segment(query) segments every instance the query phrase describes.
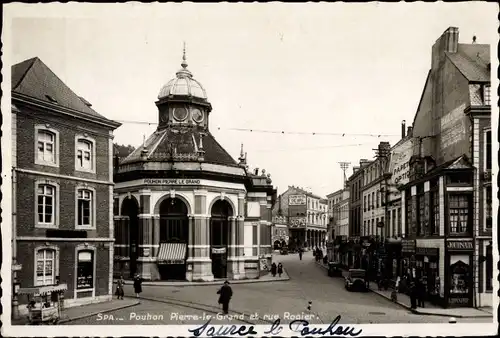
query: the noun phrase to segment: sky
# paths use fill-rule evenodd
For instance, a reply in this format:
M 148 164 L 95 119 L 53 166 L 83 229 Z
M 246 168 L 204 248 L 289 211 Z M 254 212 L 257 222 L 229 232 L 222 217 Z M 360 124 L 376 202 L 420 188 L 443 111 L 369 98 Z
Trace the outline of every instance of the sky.
M 70 4 L 5 5 L 4 17 L 13 19 L 3 32 L 5 62 L 12 64 L 37 56 L 74 91 L 91 103 L 93 108 L 105 117 L 124 123 L 115 132 L 115 142 L 136 147 L 156 129 L 157 115 L 156 99 L 161 87 L 175 76 L 182 59 L 182 48 L 185 41 L 188 68 L 203 86 L 213 107 L 210 117 L 210 131 L 235 160 L 243 143 L 250 168 L 266 169 L 281 194 L 290 185 L 303 187 L 322 197 L 343 187 L 343 175 L 338 162 L 350 162 L 347 177 L 360 159 L 372 159 L 379 141 L 389 141 L 393 146 L 400 138 L 402 120 L 412 124 L 430 65 L 432 45 L 449 26 L 459 27 L 459 43 L 470 43 L 475 34 L 478 43 L 492 44 L 495 52 L 498 7 L 492 3 L 466 2 L 462 3 L 390 3 L 226 4 Z M 255 130 L 252 132 L 234 130 L 242 128 Z M 256 132 L 257 130 L 274 131 L 279 133 Z M 312 133 L 329 133 L 333 135 L 316 135 Z

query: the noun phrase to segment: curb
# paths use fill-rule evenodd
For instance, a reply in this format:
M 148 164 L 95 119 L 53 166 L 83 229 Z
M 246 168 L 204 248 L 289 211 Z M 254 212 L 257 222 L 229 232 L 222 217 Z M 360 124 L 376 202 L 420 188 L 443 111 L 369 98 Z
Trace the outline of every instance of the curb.
M 493 315 L 488 313 L 488 312 L 482 310 L 478 310 L 484 312 L 486 313 L 483 315 L 472 315 L 474 316 L 466 315 L 446 314 L 425 312 L 413 309 L 405 304 L 400 302 L 392 302 L 392 300 L 384 295 L 370 288 L 369 291 L 381 297 L 410 311 L 415 314 L 421 315 L 434 316 L 448 317 L 465 318 L 486 318 L 493 317 Z M 315 262 L 317 265 L 322 267 L 327 270 L 327 267 L 320 263 L 316 262 Z
M 127 308 L 130 307 L 140 304 L 140 301 L 137 301 L 131 304 L 117 306 L 113 308 L 108 309 L 94 312 L 86 314 L 71 318 L 64 319 L 59 321 L 58 324 L 61 324 L 81 319 L 89 317 L 96 315 L 100 313 L 105 313 L 114 311 Z
M 146 281 L 141 284 L 144 286 L 152 286 L 173 287 L 182 287 L 201 286 L 216 285 L 220 285 L 224 284 L 224 280 L 219 281 L 203 282 L 158 282 Z M 288 281 L 292 278 L 286 273 L 286 277 L 277 278 L 273 280 L 274 279 L 265 279 L 267 280 L 259 279 L 249 279 L 233 280 L 229 280 L 230 284 L 241 284 L 264 283 L 272 283 Z M 286 272 L 285 268 L 284 270 L 285 274 Z
M 435 313 L 427 312 L 414 309 L 413 309 L 405 304 L 400 302 L 393 302 L 394 303 L 410 311 L 414 314 L 422 315 L 427 316 L 453 317 L 458 318 L 486 318 L 493 317 L 492 314 L 486 315 L 488 314 L 482 315 L 463 315 L 453 314 Z M 377 290 L 370 289 L 370 291 L 382 297 L 387 300 L 392 302 L 388 297 L 376 291 Z

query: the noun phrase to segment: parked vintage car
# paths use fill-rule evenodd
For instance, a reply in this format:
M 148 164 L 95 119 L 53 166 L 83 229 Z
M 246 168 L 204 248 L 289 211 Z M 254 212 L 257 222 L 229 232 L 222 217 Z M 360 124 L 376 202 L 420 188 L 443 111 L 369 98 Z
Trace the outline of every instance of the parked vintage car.
M 280 249 L 280 254 L 283 255 L 288 255 L 289 252 L 288 247 L 285 246 Z
M 363 269 L 350 269 L 347 276 L 345 278 L 345 288 L 349 291 L 355 291 L 357 290 L 362 291 L 366 291 L 368 290 L 366 282 L 366 271 Z
M 343 275 L 341 267 L 339 262 L 333 262 L 333 261 L 328 263 L 328 276 L 333 277 L 342 277 Z

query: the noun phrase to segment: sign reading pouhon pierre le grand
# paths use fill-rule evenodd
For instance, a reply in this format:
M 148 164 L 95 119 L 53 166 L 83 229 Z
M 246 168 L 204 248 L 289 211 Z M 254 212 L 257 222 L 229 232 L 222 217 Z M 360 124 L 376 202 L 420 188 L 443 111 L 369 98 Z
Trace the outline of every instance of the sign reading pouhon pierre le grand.
M 154 185 L 200 185 L 202 180 L 198 179 L 144 179 L 144 180 L 143 184 Z

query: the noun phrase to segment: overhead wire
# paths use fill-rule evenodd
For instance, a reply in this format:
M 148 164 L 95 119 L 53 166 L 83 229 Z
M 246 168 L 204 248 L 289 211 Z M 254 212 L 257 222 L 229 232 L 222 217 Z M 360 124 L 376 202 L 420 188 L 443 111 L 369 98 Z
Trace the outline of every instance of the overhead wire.
M 343 137 L 348 136 L 359 137 L 363 136 L 370 137 L 396 137 L 400 135 L 396 134 L 383 134 L 361 133 L 350 133 L 346 132 L 342 133 L 338 132 L 306 132 L 296 131 L 274 130 L 259 129 L 247 128 L 227 128 L 219 126 L 215 128 L 218 130 L 225 130 L 245 132 L 256 133 L 280 134 L 285 135 L 299 135 L 322 136 L 338 136 Z M 117 120 L 117 122 L 129 124 L 135 124 L 152 125 L 156 125 L 159 123 L 153 122 L 141 121 Z

